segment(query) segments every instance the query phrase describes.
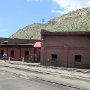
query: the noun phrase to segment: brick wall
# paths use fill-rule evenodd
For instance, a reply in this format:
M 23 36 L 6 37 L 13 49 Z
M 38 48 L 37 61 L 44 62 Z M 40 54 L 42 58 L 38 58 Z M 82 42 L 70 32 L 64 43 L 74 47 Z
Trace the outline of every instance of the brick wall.
M 68 67 L 83 68 L 90 68 L 90 54 L 89 56 L 90 52 L 90 35 L 82 34 L 84 35 L 72 34 L 74 35 L 69 34 L 71 35 L 60 35 L 56 34 L 50 35 L 50 31 L 47 35 L 43 34 L 42 35 L 42 40 L 41 55 L 41 64 L 44 65 L 59 66 L 64 67 Z M 75 59 L 75 55 L 81 55 L 81 62 L 78 62 L 81 64 L 77 65 L 79 64 L 76 65 L 75 63 L 76 63 Z M 53 56 L 52 55 L 54 55 L 54 56 L 57 55 L 56 57 L 57 59 L 58 60 L 54 61 L 52 59 Z

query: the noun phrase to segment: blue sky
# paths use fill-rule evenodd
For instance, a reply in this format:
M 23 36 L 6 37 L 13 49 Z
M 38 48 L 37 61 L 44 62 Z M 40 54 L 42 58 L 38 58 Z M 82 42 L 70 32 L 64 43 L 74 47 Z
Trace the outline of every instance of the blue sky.
M 22 28 L 28 25 L 35 23 L 42 23 L 42 19 L 45 19 L 45 23 L 49 20 L 53 18 L 54 17 L 61 16 L 63 14 L 67 13 L 71 11 L 76 10 L 81 8 L 90 7 L 90 0 L 0 0 L 0 37 L 8 37 L 17 31 L 17 30 Z

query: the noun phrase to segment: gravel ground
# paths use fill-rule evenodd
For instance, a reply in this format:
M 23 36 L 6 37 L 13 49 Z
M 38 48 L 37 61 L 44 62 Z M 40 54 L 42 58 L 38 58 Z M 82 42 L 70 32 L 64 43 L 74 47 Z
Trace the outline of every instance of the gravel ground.
M 33 63 L 35 64 L 28 63 L 14 62 L 16 63 L 12 62 L 12 64 L 10 64 L 7 62 L 3 62 L 5 61 L 1 62 L 0 63 L 1 66 L 5 66 L 6 67 L 2 69 L 2 67 L 0 70 L 4 70 L 8 72 L 11 72 L 22 76 L 23 77 L 27 79 L 31 78 L 35 78 L 47 81 L 49 82 L 56 83 L 61 85 L 61 84 L 71 87 L 78 88 L 76 89 L 81 89 L 90 90 L 90 70 L 88 69 L 78 69 L 58 67 L 57 68 L 53 67 L 47 67 L 38 65 L 40 64 L 37 64 Z

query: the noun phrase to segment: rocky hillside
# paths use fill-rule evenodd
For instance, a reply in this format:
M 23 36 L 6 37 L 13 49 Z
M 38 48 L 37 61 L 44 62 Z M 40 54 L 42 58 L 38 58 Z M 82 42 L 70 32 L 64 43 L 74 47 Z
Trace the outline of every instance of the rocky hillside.
M 19 30 L 14 34 L 11 36 L 10 37 L 10 38 L 14 38 L 29 39 L 40 39 L 41 34 L 40 36 L 41 29 L 45 29 L 51 31 L 90 31 L 90 8 L 85 8 L 75 11 L 71 12 L 60 17 L 58 17 L 54 18 L 47 22 L 49 23 L 45 24 L 34 24 L 27 26 L 24 28 Z

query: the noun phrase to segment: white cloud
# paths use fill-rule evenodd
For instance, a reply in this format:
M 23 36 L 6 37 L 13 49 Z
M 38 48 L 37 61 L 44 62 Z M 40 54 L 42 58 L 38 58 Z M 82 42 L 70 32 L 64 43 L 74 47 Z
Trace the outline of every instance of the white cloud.
M 62 10 L 54 9 L 53 12 L 62 13 L 60 14 L 64 13 L 67 13 L 71 11 L 76 10 L 81 8 L 90 7 L 90 0 L 53 0 L 54 3 L 57 3 L 60 7 L 60 8 L 64 9 Z
M 43 0 L 25 0 L 28 2 L 41 2 Z

